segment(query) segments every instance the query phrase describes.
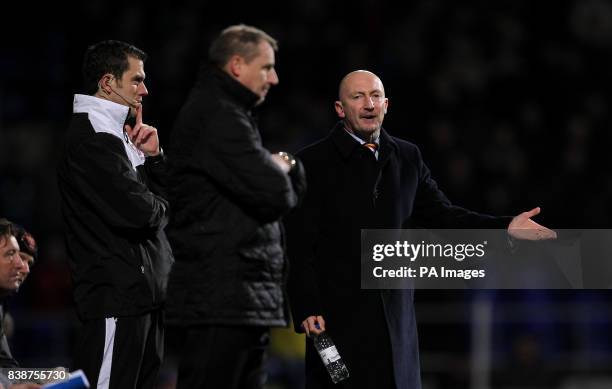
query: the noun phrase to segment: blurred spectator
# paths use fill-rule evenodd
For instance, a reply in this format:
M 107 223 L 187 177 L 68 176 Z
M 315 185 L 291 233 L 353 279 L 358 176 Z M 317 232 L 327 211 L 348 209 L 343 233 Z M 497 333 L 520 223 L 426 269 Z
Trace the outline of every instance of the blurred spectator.
M 267 376 L 265 369 L 271 327 L 286 326 L 289 320 L 285 284 L 287 264 L 284 249 L 284 234 L 280 222 L 281 217 L 297 204 L 306 189 L 302 165 L 285 152 L 273 154 L 263 147 L 253 110 L 264 101 L 270 89 L 280 82 L 275 69 L 277 41 L 261 29 L 244 25 L 233 25 L 224 29 L 210 46 L 208 58 L 175 124 L 169 154 L 171 178 L 170 200 L 171 212 L 168 233 L 176 258 L 168 283 L 167 317 L 170 328 L 176 335 L 168 345 L 179 354 L 177 388 L 197 388 L 210 387 L 263 389 Z
M 17 227 L 5 219 L 0 219 L 0 297 L 2 297 L 2 304 L 0 307 L 0 367 L 5 368 L 13 368 L 18 367 L 18 364 L 12 356 L 7 340 L 4 328 L 4 306 L 5 298 L 16 292 L 29 273 L 29 266 L 27 257 L 33 252 L 35 253 L 36 243 L 30 234 L 23 243 L 27 254 L 21 257 L 18 241 L 24 238 L 27 233 L 22 227 Z M 40 388 L 40 385 L 34 384 L 25 384 L 11 385 L 9 380 L 4 374 L 0 374 L 0 388 L 17 389 L 31 389 Z

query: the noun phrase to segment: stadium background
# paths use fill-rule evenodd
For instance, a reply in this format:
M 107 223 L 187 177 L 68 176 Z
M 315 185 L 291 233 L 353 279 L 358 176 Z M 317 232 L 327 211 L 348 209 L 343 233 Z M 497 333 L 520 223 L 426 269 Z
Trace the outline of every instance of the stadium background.
M 27 4 L 13 4 L 18 11 L 4 13 L 0 57 L 0 214 L 31 229 L 40 246 L 40 258 L 19 295 L 8 303 L 16 324 L 10 344 L 23 366 L 67 366 L 76 322 L 72 308 L 54 167 L 71 111 L 72 94 L 79 91 L 82 54 L 88 45 L 107 38 L 129 41 L 150 54 L 145 67 L 150 95 L 145 100 L 144 119 L 159 128 L 162 144 L 166 143 L 177 113 L 195 79 L 203 50 L 222 27 L 239 22 L 256 25 L 280 40 L 277 66 L 280 82 L 260 110 L 260 125 L 266 145 L 272 150 L 294 151 L 326 135 L 336 121 L 333 106 L 340 77 L 353 69 L 368 69 L 381 76 L 391 103 L 384 127 L 392 134 L 418 143 L 438 183 L 453 202 L 481 212 L 510 215 L 541 205 L 541 222 L 554 228 L 608 228 L 611 224 L 612 175 L 609 170 L 612 45 L 612 3 L 605 0 L 519 1 L 467 1 L 417 0 L 400 4 L 389 0 L 251 2 L 243 4 L 202 1 L 126 2 L 92 0 L 73 4 L 46 3 L 29 10 Z M 612 297 L 608 291 L 510 291 L 498 292 L 420 291 L 416 293 L 424 388 L 536 388 L 610 387 L 612 380 Z M 301 339 L 281 330 L 275 334 L 274 355 L 270 362 L 271 388 L 299 388 Z

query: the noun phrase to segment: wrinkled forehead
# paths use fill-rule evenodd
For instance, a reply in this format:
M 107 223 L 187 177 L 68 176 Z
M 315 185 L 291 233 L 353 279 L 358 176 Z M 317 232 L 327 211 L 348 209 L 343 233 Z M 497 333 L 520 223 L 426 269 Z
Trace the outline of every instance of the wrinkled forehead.
M 366 72 L 360 72 L 356 73 L 352 73 L 346 76 L 342 81 L 340 87 L 340 95 L 345 96 L 357 93 L 370 93 L 376 91 L 384 93 L 384 87 L 381 80 L 377 76 L 372 73 Z

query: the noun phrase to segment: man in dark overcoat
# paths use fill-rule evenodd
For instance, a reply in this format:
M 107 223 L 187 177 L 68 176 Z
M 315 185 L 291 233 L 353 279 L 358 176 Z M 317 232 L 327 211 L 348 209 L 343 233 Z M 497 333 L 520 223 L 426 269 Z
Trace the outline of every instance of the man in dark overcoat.
M 288 252 L 290 263 L 289 290 L 295 327 L 298 332 L 317 333 L 324 329 L 329 333 L 350 372 L 350 378 L 341 384 L 341 388 L 416 389 L 421 388 L 416 324 L 413 301 L 413 290 L 361 290 L 360 285 L 360 229 L 399 229 L 415 224 L 427 228 L 508 228 L 511 236 L 534 239 L 551 237 L 555 233 L 529 219 L 539 212 L 539 207 L 513 218 L 483 215 L 452 205 L 438 188 L 422 158 L 419 149 L 414 144 L 389 135 L 381 126 L 389 104 L 381 80 L 369 71 L 356 71 L 348 74 L 341 82 L 335 108 L 341 120 L 326 138 L 304 149 L 298 154 L 306 169 L 308 189 L 304 202 L 287 218 Z M 335 387 L 311 342 L 307 342 L 306 359 L 307 389 Z

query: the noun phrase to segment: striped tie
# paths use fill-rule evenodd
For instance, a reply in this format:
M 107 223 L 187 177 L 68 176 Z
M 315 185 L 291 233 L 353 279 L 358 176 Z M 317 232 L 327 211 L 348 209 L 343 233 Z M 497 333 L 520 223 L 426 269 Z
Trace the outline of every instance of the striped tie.
M 366 147 L 369 149 L 375 154 L 378 148 L 378 144 L 374 143 L 366 143 L 362 145 Z

